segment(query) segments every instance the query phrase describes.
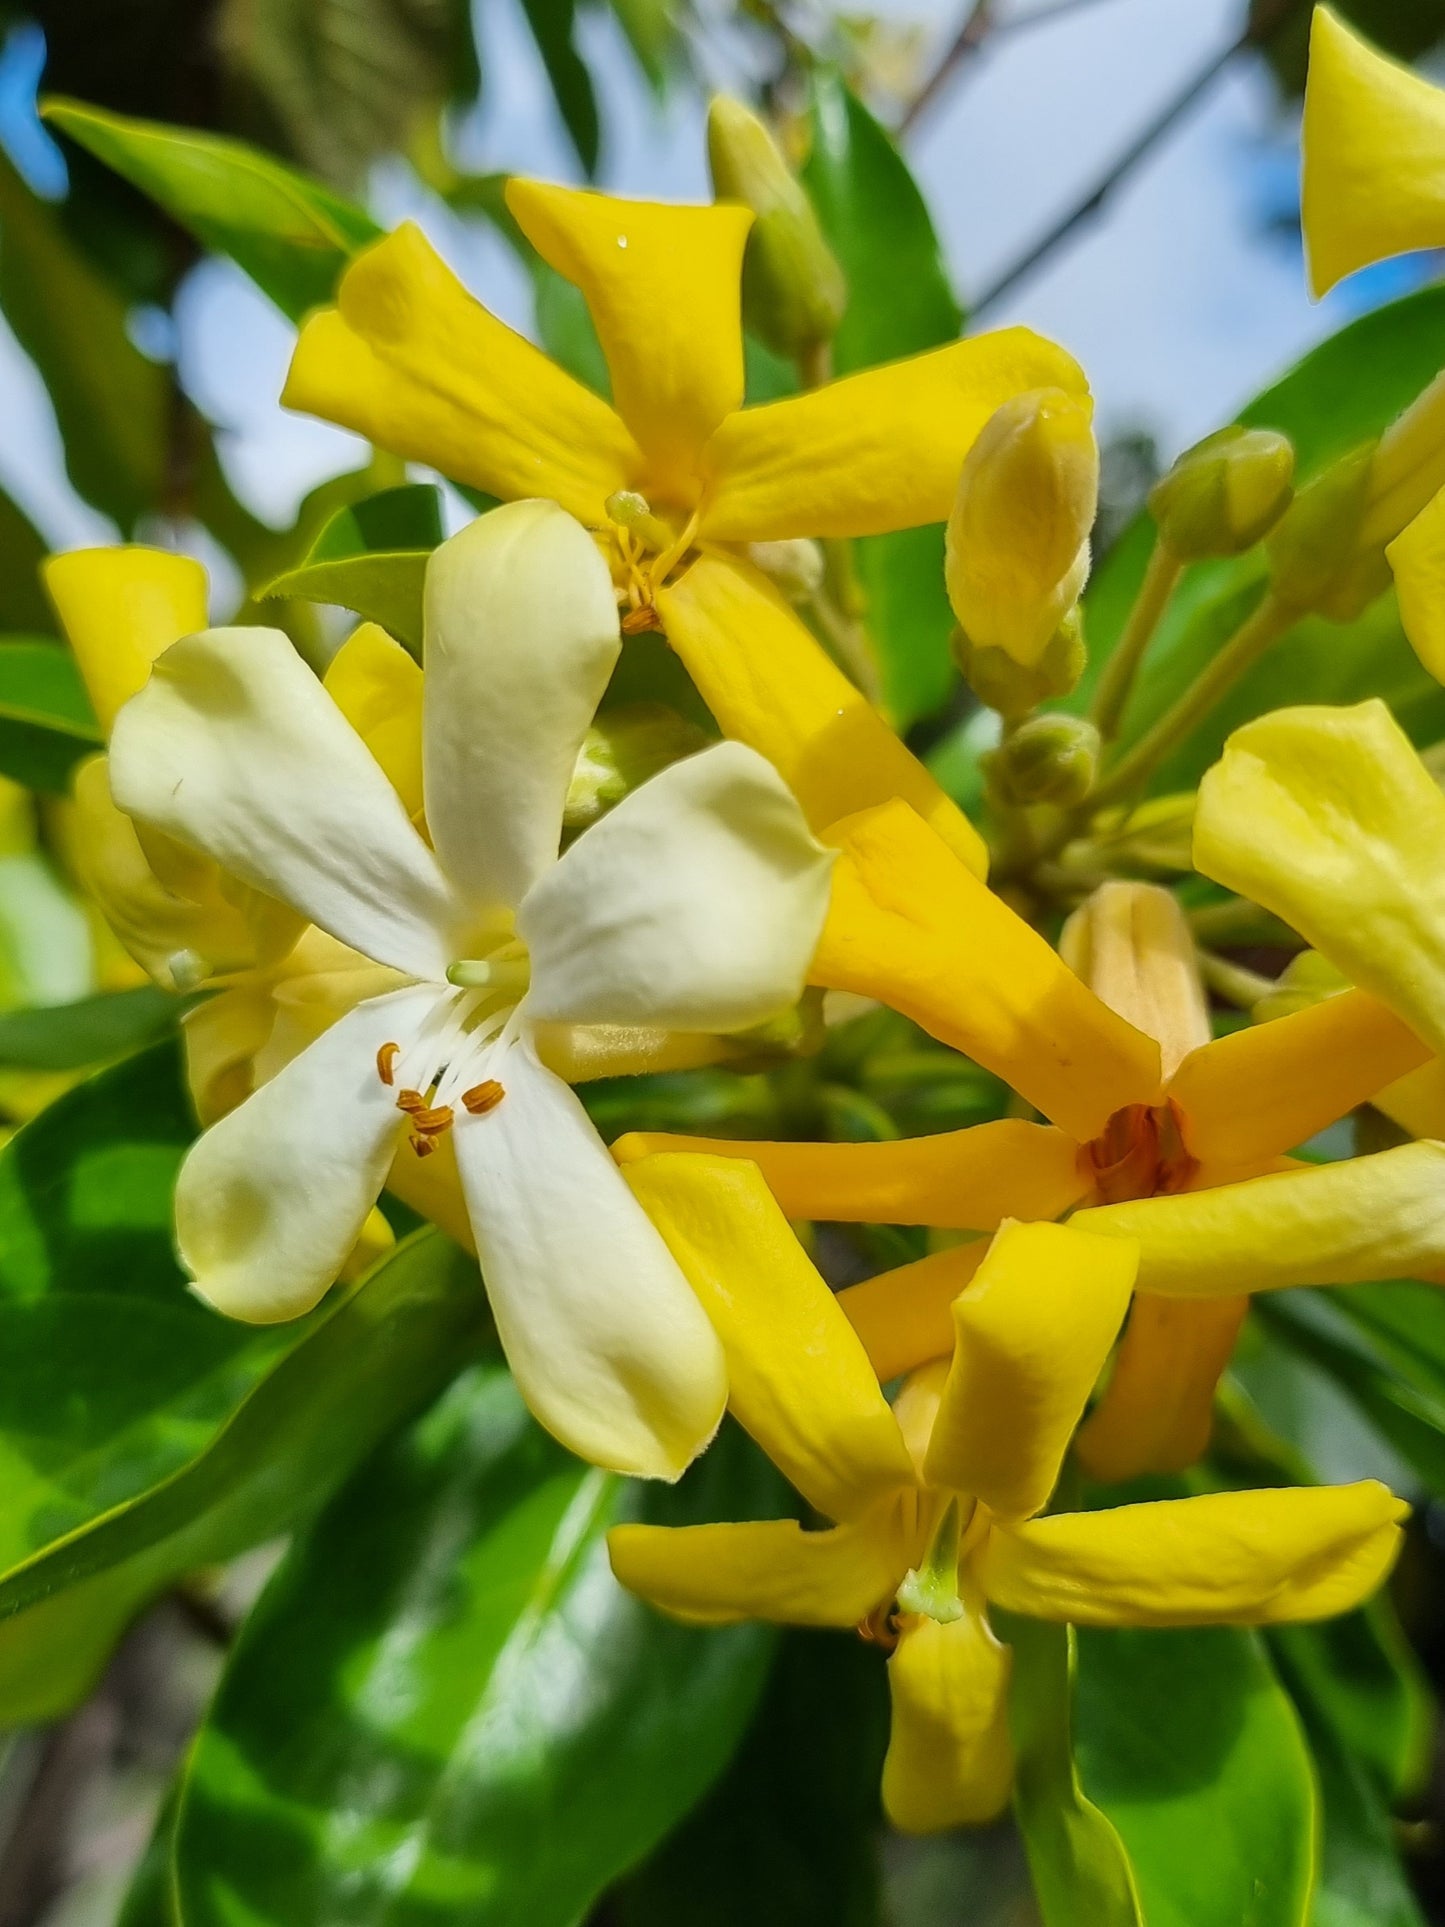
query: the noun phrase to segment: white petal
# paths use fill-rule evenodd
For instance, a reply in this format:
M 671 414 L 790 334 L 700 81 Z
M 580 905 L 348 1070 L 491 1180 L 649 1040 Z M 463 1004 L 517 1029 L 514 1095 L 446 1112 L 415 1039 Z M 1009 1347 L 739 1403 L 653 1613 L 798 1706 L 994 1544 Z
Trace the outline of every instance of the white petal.
M 539 1021 L 648 1025 L 690 1031 L 729 1031 L 765 1021 L 800 997 L 827 910 L 833 856 L 814 840 L 793 797 L 768 761 L 742 744 L 727 741 L 673 765 L 643 785 L 582 836 L 526 897 L 517 921 L 533 962 L 527 1012 Z
M 506 1092 L 496 1109 L 480 1117 L 459 1117 L 453 1136 L 468 1210 L 497 1327 L 519 1388 L 540 1422 L 579 1456 L 622 1473 L 674 1479 L 713 1436 L 726 1400 L 726 1377 L 722 1349 L 693 1290 L 625 1183 L 571 1089 L 538 1063 L 529 1041 L 521 1040 L 487 1067 Z
M 176 1185 L 177 1247 L 199 1293 L 223 1313 L 260 1324 L 289 1319 L 311 1309 L 335 1279 L 383 1185 L 405 1120 L 377 1072 L 376 1053 L 385 1042 L 409 1043 L 437 999 L 431 986 L 411 986 L 359 1005 L 336 1022 L 270 1081 L 202 1135 L 185 1160 Z
M 425 595 L 424 770 L 428 827 L 444 867 L 480 908 L 515 908 L 531 883 L 556 861 L 567 791 L 579 750 L 621 650 L 617 609 L 609 573 L 593 537 L 554 502 L 522 500 L 486 513 L 438 548 L 427 569 Z
M 460 922 L 437 861 L 409 821 L 394 787 L 284 634 L 268 628 L 213 629 L 177 642 L 160 657 L 145 688 L 122 708 L 114 728 L 109 765 L 113 795 L 120 808 L 198 848 L 243 881 L 280 899 L 351 948 L 412 975 L 439 978 L 455 955 Z

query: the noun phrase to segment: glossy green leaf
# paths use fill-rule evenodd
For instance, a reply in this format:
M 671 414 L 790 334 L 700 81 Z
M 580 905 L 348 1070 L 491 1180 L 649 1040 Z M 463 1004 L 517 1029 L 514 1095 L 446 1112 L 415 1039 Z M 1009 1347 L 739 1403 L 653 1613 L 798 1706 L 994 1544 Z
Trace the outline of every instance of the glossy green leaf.
M 302 563 L 276 577 L 257 592 L 261 598 L 292 597 L 342 606 L 378 623 L 419 657 L 423 634 L 422 601 L 426 564 L 443 536 L 439 490 L 432 484 L 414 484 L 383 491 L 342 507 L 328 519 Z
M 1015 1814 L 1023 1839 L 1044 1927 L 1076 1927 L 1086 1919 L 1092 1927 L 1145 1927 L 1145 1916 L 1125 1842 L 1111 1817 L 1084 1791 L 1074 1756 L 1074 1698 L 1077 1669 L 1077 1634 L 1071 1629 L 1000 1612 L 993 1613 L 996 1630 L 1015 1652 L 1009 1716 L 1016 1754 Z M 1148 1927 L 1163 1927 L 1150 1915 Z
M 178 1886 L 186 1926 L 304 1919 L 310 1927 L 350 1927 L 359 1920 L 571 1927 L 602 1888 L 649 1847 L 694 1803 L 723 1765 L 751 1713 L 772 1639 L 765 1628 L 694 1631 L 665 1620 L 617 1587 L 607 1563 L 603 1534 L 616 1519 L 642 1516 L 669 1523 L 748 1512 L 752 1485 L 773 1478 L 739 1434 L 730 1432 L 678 1489 L 632 1484 L 580 1464 L 535 1426 L 499 1359 L 470 1371 L 410 1430 L 364 1466 L 284 1561 L 243 1630 L 185 1775 L 175 1852 Z
M 1309 1914 L 1317 1830 L 1316 1799 L 1308 1752 L 1297 1718 L 1256 1633 L 1230 1628 L 1080 1631 L 1076 1723 L 1078 1771 L 1084 1788 L 1117 1829 L 1131 1860 L 1148 1927 L 1305 1927 Z
M 893 139 L 835 72 L 821 68 L 813 78 L 810 122 L 813 146 L 803 176 L 825 233 L 849 281 L 848 306 L 833 345 L 835 369 L 841 374 L 926 350 L 957 337 L 962 319 L 924 201 Z M 937 527 L 863 539 L 853 546 L 868 622 L 879 655 L 885 704 L 900 729 L 938 707 L 949 690 L 953 674 L 948 649 L 953 620 L 943 585 L 943 531 Z
M 55 628 L 55 616 L 40 583 L 39 568 L 47 552 L 47 544 L 18 505 L 5 493 L 0 490 L 0 631 L 51 634 Z
M 877 1927 L 879 1919 L 880 1781 L 888 1734 L 888 1700 L 884 1657 L 849 1634 L 785 1632 L 764 1695 L 747 1736 L 724 1775 L 694 1813 L 611 1898 L 622 1927 Z
M 74 764 L 101 746 L 102 739 L 71 652 L 58 644 L 26 638 L 0 640 L 0 773 L 33 789 L 65 794 Z
M 352 254 L 382 232 L 366 213 L 328 189 L 242 141 L 103 111 L 77 101 L 54 99 L 45 104 L 45 118 L 158 203 L 207 248 L 232 258 L 291 320 L 300 320 L 308 309 L 330 299 L 337 278 Z
M 0 1066 L 49 1071 L 82 1069 L 139 1051 L 174 1033 L 184 1012 L 195 1002 L 147 984 L 123 991 L 102 993 L 70 1003 L 29 1007 L 0 1013 Z

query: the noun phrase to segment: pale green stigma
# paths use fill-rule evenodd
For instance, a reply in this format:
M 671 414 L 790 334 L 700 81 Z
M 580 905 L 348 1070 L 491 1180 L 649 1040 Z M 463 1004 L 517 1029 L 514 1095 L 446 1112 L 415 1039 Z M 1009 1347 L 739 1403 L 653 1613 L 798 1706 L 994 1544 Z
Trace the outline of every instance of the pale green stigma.
M 958 1586 L 958 1567 L 960 1544 L 960 1519 L 958 1499 L 950 1499 L 935 1532 L 922 1566 L 908 1570 L 897 1591 L 897 1604 L 901 1613 L 925 1616 L 945 1625 L 963 1617 L 964 1609 Z
M 530 980 L 530 966 L 527 957 L 494 959 L 461 959 L 450 965 L 446 972 L 447 980 L 457 987 L 467 989 L 488 989 L 499 992 L 524 992 Z

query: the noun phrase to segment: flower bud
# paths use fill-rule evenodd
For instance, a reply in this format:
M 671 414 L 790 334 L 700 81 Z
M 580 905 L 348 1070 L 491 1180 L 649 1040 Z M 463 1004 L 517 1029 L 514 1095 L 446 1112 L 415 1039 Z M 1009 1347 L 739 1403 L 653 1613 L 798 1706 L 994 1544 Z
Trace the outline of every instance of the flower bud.
M 749 329 L 773 351 L 795 359 L 834 336 L 846 306 L 847 288 L 841 268 L 827 244 L 810 201 L 763 122 L 739 101 L 720 95 L 711 102 L 708 121 L 709 160 L 716 196 L 748 205 L 757 216 L 747 244 L 742 277 L 743 315 Z
M 1082 590 L 1089 566 L 1088 538 L 1097 506 L 1098 456 L 1091 425 L 1091 402 L 1056 389 L 1041 389 L 1013 397 L 994 413 L 968 453 L 948 526 L 945 569 L 948 594 L 959 623 L 976 649 L 1000 649 L 1027 669 L 1038 663 Z
M 1266 535 L 1289 506 L 1295 454 L 1288 438 L 1272 431 L 1234 426 L 1218 431 L 1185 452 L 1149 494 L 1149 506 L 1163 542 L 1174 557 L 1183 562 L 1242 554 Z
M 1080 612 L 1076 606 L 1067 613 L 1037 661 L 1027 668 L 1000 647 L 977 647 L 961 629 L 954 630 L 950 645 L 956 665 L 981 703 L 1009 717 L 1025 715 L 1044 701 L 1066 696 L 1078 685 L 1088 661 Z
M 747 555 L 752 564 L 768 577 L 789 601 L 795 603 L 807 602 L 823 588 L 825 565 L 822 549 L 811 537 L 756 542 L 747 545 Z
M 1016 805 L 1052 804 L 1067 808 L 1082 801 L 1093 785 L 1100 748 L 1100 733 L 1090 721 L 1064 714 L 1049 713 L 1028 718 L 985 759 L 989 777 L 1004 801 Z
M 646 702 L 621 706 L 605 713 L 588 729 L 570 782 L 563 820 L 567 833 L 578 834 L 660 770 L 705 746 L 708 739 L 700 728 L 665 705 Z

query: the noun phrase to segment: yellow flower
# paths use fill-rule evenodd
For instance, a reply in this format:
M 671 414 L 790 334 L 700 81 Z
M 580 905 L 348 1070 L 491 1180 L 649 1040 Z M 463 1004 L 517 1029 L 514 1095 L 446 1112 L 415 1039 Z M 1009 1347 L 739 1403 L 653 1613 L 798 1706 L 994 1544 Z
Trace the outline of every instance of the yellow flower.
M 723 729 L 806 780 L 797 793 L 816 830 L 840 815 L 902 793 L 911 797 L 967 862 L 984 867 L 978 835 L 740 555 L 749 544 L 801 537 L 850 537 L 946 520 L 967 451 L 995 409 L 1021 391 L 1049 387 L 1083 395 L 1083 374 L 1065 352 L 1024 329 L 1007 329 L 844 378 L 791 399 L 745 409 L 739 277 L 753 214 L 737 205 L 671 207 L 514 179 L 506 191 L 510 210 L 541 257 L 584 292 L 611 373 L 611 406 L 493 316 L 466 292 L 414 226 L 405 225 L 359 256 L 342 279 L 336 303 L 304 326 L 282 399 L 501 498 L 546 495 L 606 537 L 637 628 L 660 622 Z
M 1011 1655 L 989 1627 L 987 1605 L 1081 1625 L 1267 1624 L 1324 1617 L 1350 1608 L 1377 1588 L 1395 1557 L 1406 1507 L 1376 1482 L 1312 1490 L 1228 1492 L 1096 1512 L 1043 1515 L 1071 1436 L 1128 1305 L 1138 1252 L 1127 1239 L 1092 1237 L 1071 1227 L 1004 1225 L 948 1304 L 952 1356 L 911 1375 L 890 1411 L 872 1360 L 840 1304 L 805 1257 L 755 1166 L 711 1157 L 656 1156 L 630 1166 L 627 1176 L 711 1315 L 728 1357 L 731 1411 L 830 1526 L 808 1531 L 789 1519 L 670 1528 L 623 1525 L 608 1535 L 612 1563 L 621 1582 L 676 1617 L 706 1625 L 746 1619 L 847 1627 L 894 1646 L 888 1669 L 894 1714 L 882 1790 L 893 1823 L 918 1832 L 989 1819 L 1007 1803 L 1014 1773 L 1006 1712 Z
M 634 1134 L 613 1148 L 624 1162 L 660 1149 L 696 1147 L 756 1160 L 788 1217 L 921 1224 L 985 1233 L 1007 1218 L 1052 1219 L 1085 1205 L 1078 1226 L 1139 1241 L 1138 1294 L 1107 1390 L 1080 1439 L 1085 1464 L 1100 1478 L 1187 1466 L 1207 1445 L 1214 1388 L 1253 1290 L 1426 1273 L 1445 1265 L 1445 1215 L 1421 1208 L 1439 1187 L 1445 1151 L 1421 1145 L 1321 1167 L 1288 1165 L 1284 1154 L 1431 1055 L 1410 1026 L 1364 989 L 1211 1042 L 1186 927 L 1168 892 L 1142 885 L 1109 885 L 1068 939 L 1078 971 L 955 859 L 910 809 L 894 803 L 838 825 L 832 909 L 812 971 L 814 982 L 879 998 L 1011 1084 L 1050 1124 L 1009 1119 L 917 1140 L 863 1144 L 723 1143 Z M 893 1275 L 859 1305 L 887 1336 L 889 1376 L 946 1353 L 953 1336 L 938 1272 L 928 1260 Z
M 1408 251 L 1445 246 L 1445 92 L 1375 51 L 1328 7 L 1318 6 L 1313 16 L 1303 127 L 1302 217 L 1312 292 L 1318 297 L 1354 269 Z

